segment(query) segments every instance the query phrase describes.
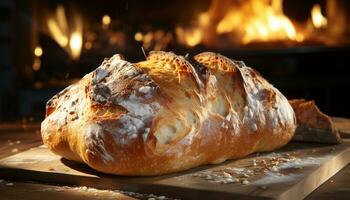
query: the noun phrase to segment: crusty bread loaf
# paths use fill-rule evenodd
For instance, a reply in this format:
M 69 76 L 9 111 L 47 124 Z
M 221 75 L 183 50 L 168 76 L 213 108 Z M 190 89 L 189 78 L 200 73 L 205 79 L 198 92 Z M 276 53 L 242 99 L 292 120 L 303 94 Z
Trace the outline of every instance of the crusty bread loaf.
M 48 101 L 46 111 L 46 118 L 42 123 L 41 131 L 43 142 L 55 153 L 69 159 L 82 162 L 99 171 L 112 174 L 123 175 L 159 175 L 183 170 L 210 163 L 220 163 L 228 159 L 239 158 L 255 152 L 270 151 L 281 147 L 290 141 L 296 128 L 296 122 L 294 113 L 286 98 L 254 70 L 239 62 L 214 53 L 201 53 L 190 59 L 167 52 L 151 52 L 146 61 L 135 63 L 126 62 L 119 54 L 104 61 L 101 66 L 61 92 Z

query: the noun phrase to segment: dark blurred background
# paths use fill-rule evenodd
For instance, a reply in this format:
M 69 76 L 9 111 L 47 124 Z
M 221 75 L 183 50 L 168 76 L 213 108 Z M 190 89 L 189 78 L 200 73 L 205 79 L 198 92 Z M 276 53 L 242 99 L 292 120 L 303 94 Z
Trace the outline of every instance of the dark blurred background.
M 46 101 L 53 95 L 98 66 L 105 57 L 109 57 L 116 53 L 123 53 L 130 62 L 145 59 L 141 47 L 147 52 L 154 50 L 164 50 L 183 55 L 187 54 L 192 55 L 204 51 L 214 51 L 237 60 L 243 60 L 247 65 L 255 68 L 267 79 L 289 98 L 299 98 L 314 99 L 324 113 L 334 116 L 350 117 L 350 110 L 347 97 L 350 86 L 349 73 L 350 37 L 350 2 L 345 0 L 220 0 L 135 1 L 127 0 L 114 1 L 100 0 L 58 0 L 42 1 L 0 0 L 0 121 L 40 121 L 44 117 Z

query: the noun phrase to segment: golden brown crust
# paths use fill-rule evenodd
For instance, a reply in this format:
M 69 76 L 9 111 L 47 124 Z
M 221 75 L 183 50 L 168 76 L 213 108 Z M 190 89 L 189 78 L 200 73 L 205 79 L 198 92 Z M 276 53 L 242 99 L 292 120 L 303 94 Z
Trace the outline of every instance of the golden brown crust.
M 340 136 L 331 118 L 319 110 L 317 106 L 314 101 L 308 101 L 304 99 L 294 99 L 289 101 L 295 113 L 298 127 L 297 126 L 296 132 L 293 138 L 293 141 L 312 142 L 325 143 L 332 144 L 336 144 L 341 142 Z
M 146 61 L 131 64 L 118 55 L 104 61 L 101 66 L 74 85 L 52 98 L 47 104 L 47 116 L 42 125 L 42 137 L 45 144 L 54 152 L 66 158 L 86 163 L 93 168 L 102 172 L 121 175 L 157 175 L 179 171 L 210 163 L 219 163 L 229 159 L 242 157 L 254 152 L 274 150 L 286 144 L 293 136 L 296 125 L 294 113 L 285 97 L 255 71 L 240 62 L 234 61 L 216 53 L 202 53 L 190 59 L 167 52 L 151 52 Z
M 314 101 L 308 101 L 304 99 L 294 99 L 289 101 L 295 113 L 298 125 L 308 126 L 308 127 L 324 129 L 331 130 L 335 127 L 332 126 L 334 126 L 330 117 L 321 112 L 317 106 L 316 105 Z

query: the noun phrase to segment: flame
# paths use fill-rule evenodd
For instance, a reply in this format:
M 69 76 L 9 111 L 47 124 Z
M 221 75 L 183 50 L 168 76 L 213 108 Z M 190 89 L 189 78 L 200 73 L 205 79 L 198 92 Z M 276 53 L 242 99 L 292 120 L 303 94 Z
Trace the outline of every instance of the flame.
M 198 21 L 199 19 L 199 24 L 204 27 L 210 25 L 210 18 L 209 14 L 205 12 L 206 13 L 201 13 L 199 16 Z
M 64 7 L 60 5 L 56 8 L 56 12 L 54 16 L 49 17 L 47 21 L 47 25 L 49 32 L 52 37 L 61 47 L 65 49 L 70 56 L 74 59 L 79 59 L 80 57 L 83 41 L 83 24 L 82 19 L 76 12 L 72 19 L 74 19 L 73 23 L 69 26 L 65 12 Z M 72 27 L 71 30 L 69 27 Z
M 327 18 L 323 16 L 321 12 L 321 8 L 319 4 L 315 4 L 312 8 L 311 12 L 311 16 L 312 22 L 315 28 L 323 28 L 327 27 Z
M 68 40 L 67 36 L 63 33 L 62 32 L 57 22 L 53 19 L 48 19 L 48 28 L 51 34 L 51 35 L 56 42 L 62 47 L 66 47 L 68 44 Z
M 190 47 L 194 47 L 200 44 L 204 46 L 223 48 L 229 48 L 233 46 L 245 45 L 257 42 L 286 42 L 287 46 L 296 42 L 306 42 L 303 44 L 308 44 L 308 42 L 316 43 L 333 44 L 339 40 L 343 40 L 346 30 L 346 12 L 336 7 L 336 1 L 327 0 L 327 9 L 328 19 L 322 15 L 320 5 L 314 5 L 311 11 L 311 19 L 300 21 L 293 20 L 284 14 L 283 9 L 283 0 L 212 0 L 208 10 L 199 14 L 197 18 L 189 24 L 176 26 L 172 33 L 174 33 L 177 43 Z M 165 45 L 159 46 L 165 48 L 169 41 L 165 43 L 161 41 L 163 37 L 156 37 L 155 31 L 146 33 L 135 32 L 134 39 L 139 42 L 142 42 L 145 49 L 149 49 L 155 46 L 154 43 L 161 43 Z M 321 28 L 326 28 L 328 29 L 318 30 Z M 327 21 L 334 22 L 327 24 Z M 334 37 L 327 37 L 332 34 Z
M 82 36 L 81 32 L 73 32 L 71 35 L 69 46 L 70 46 L 71 53 L 72 57 L 76 59 L 80 57 L 81 50 L 82 46 Z
M 203 42 L 204 36 L 205 31 L 208 26 L 210 26 L 211 21 L 210 16 L 208 12 L 204 12 L 199 15 L 197 21 L 198 19 L 197 24 L 192 27 L 182 27 L 180 26 L 176 27 L 175 32 L 178 42 L 187 46 L 192 47 L 196 46 L 202 42 Z
M 203 37 L 203 32 L 201 29 L 197 28 L 193 28 L 185 29 L 181 27 L 177 27 L 175 30 L 176 36 L 177 34 L 178 39 L 181 43 L 185 44 L 190 47 L 193 47 L 197 45 L 202 41 Z
M 228 33 L 232 33 L 232 32 L 240 34 L 242 39 L 241 43 L 246 44 L 255 41 L 264 41 L 293 40 L 302 40 L 297 35 L 296 30 L 291 21 L 284 15 L 282 7 L 283 0 L 272 0 L 270 5 L 268 1 L 254 0 L 246 1 L 241 5 L 239 12 L 235 7 L 231 8 L 227 14 L 224 17 L 218 24 L 216 30 L 218 34 Z

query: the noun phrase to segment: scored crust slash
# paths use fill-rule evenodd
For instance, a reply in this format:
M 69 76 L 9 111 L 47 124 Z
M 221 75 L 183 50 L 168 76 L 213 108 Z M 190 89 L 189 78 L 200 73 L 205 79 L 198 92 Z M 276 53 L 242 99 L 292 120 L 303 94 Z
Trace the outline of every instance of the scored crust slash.
M 146 60 L 136 63 L 130 63 L 118 54 L 106 60 L 99 67 L 49 100 L 46 110 L 46 118 L 42 123 L 41 131 L 43 142 L 55 153 L 68 159 L 86 163 L 92 168 L 105 173 L 121 175 L 157 175 L 176 172 L 202 165 L 220 163 L 230 159 L 240 158 L 255 152 L 262 152 L 275 150 L 287 144 L 293 137 L 298 123 L 300 127 L 321 128 L 308 119 L 318 115 L 314 107 L 309 108 L 313 114 L 303 115 L 298 112 L 305 103 L 289 102 L 279 91 L 265 80 L 258 72 L 241 62 L 232 60 L 219 54 L 207 52 L 191 57 L 178 56 L 173 53 L 156 51 L 150 53 Z M 297 111 L 295 115 L 292 106 Z

